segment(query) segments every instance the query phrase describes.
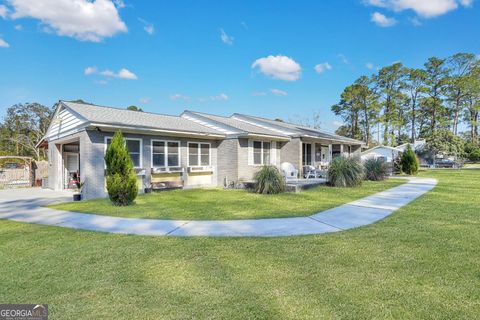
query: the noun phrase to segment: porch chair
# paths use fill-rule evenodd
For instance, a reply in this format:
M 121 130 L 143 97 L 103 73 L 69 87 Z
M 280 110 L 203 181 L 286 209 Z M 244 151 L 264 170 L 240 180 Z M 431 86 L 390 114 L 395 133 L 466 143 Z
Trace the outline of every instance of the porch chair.
M 316 178 L 315 179 L 320 177 L 318 170 L 313 166 L 311 165 L 307 165 L 303 167 L 303 174 L 305 179 L 314 178 Z
M 281 172 L 282 172 L 287 183 L 290 181 L 297 181 L 298 179 L 298 171 L 294 166 L 293 164 L 286 162 L 285 162 L 281 164 Z

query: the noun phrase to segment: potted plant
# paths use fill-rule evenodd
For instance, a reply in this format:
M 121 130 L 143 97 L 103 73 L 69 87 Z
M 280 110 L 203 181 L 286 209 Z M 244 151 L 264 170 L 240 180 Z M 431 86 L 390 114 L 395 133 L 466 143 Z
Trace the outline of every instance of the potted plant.
M 78 182 L 76 183 L 77 187 L 77 191 L 74 195 L 73 193 L 73 201 L 80 201 L 82 198 L 82 190 L 84 186 L 85 183 L 83 182 Z
M 151 184 L 145 184 L 144 187 L 144 193 L 147 194 L 152 192 L 152 188 Z

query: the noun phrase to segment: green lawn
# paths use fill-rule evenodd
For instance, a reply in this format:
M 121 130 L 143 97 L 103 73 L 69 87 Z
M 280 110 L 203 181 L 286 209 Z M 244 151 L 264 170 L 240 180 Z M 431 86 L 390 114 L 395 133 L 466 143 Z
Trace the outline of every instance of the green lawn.
M 48 303 L 52 319 L 254 319 L 478 319 L 480 310 L 480 170 L 438 170 L 420 174 L 439 179 L 439 185 L 432 191 L 378 223 L 349 231 L 325 235 L 281 238 L 172 238 L 106 234 L 5 221 L 0 221 L 0 302 L 5 303 Z
M 300 216 L 305 216 L 334 207 L 395 186 L 406 182 L 396 178 L 380 182 L 366 182 L 360 187 L 350 189 L 321 186 L 297 194 L 287 193 L 276 195 L 260 195 L 242 190 L 200 189 L 181 190 L 156 193 L 138 196 L 134 205 L 126 207 L 113 206 L 108 199 L 100 199 L 66 203 L 50 206 L 56 209 L 123 217 L 167 219 L 214 220 L 227 219 L 240 219 Z

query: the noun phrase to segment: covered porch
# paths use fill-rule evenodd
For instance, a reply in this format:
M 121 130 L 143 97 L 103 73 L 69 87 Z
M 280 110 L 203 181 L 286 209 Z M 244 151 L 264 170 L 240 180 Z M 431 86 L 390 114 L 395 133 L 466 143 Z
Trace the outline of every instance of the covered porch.
M 63 140 L 48 144 L 49 160 L 49 174 L 48 183 L 50 189 L 57 190 L 77 190 L 81 182 L 81 165 L 80 142 L 80 137 L 72 137 Z
M 301 174 L 301 178 L 308 180 L 321 178 L 326 179 L 326 175 L 331 161 L 337 157 L 343 156 L 348 157 L 357 154 L 359 155 L 361 150 L 361 145 L 356 145 L 342 144 L 322 139 L 308 138 L 304 138 L 301 142 L 301 170 L 299 170 Z

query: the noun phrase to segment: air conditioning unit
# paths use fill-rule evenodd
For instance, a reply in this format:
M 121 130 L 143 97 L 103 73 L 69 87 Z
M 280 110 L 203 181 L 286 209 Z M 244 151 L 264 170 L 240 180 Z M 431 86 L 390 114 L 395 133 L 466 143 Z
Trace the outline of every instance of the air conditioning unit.
M 162 173 L 181 173 L 183 172 L 183 168 L 181 167 L 160 167 L 158 168 L 152 168 L 152 172 L 153 174 Z
M 214 170 L 213 166 L 190 166 L 192 167 L 188 167 L 188 172 L 194 173 L 197 172 L 213 172 Z

